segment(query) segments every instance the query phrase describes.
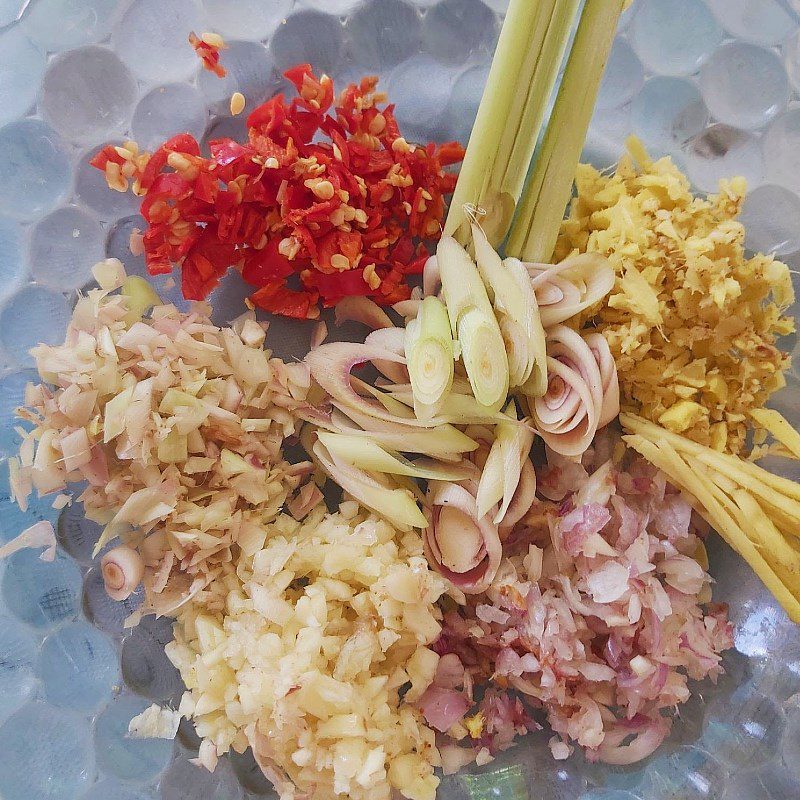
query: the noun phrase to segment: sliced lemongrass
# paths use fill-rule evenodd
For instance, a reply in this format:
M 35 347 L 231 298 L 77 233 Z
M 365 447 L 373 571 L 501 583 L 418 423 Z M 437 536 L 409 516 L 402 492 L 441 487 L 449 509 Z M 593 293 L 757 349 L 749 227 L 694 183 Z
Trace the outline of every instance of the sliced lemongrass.
M 535 382 L 543 394 L 546 387 L 546 350 L 545 335 L 540 318 L 536 298 L 527 272 L 520 262 L 505 263 L 489 242 L 482 227 L 473 221 L 472 231 L 477 267 L 493 301 L 507 350 L 509 365 L 509 381 L 512 388 L 521 386 L 527 382 L 536 367 L 537 371 Z
M 382 482 L 373 474 L 351 466 L 334 457 L 320 441 L 313 443 L 311 451 L 317 464 L 346 492 L 359 502 L 384 517 L 400 530 L 406 530 L 412 527 L 421 528 L 427 527 L 427 520 L 417 504 L 414 494 L 406 488 L 401 488 L 388 481 Z
M 459 319 L 469 310 L 476 309 L 484 316 L 494 318 L 494 313 L 488 296 L 486 287 L 475 263 L 464 248 L 451 236 L 442 236 L 437 247 L 437 258 L 442 286 L 442 292 L 447 308 L 453 336 L 457 336 Z
M 460 319 L 458 327 L 458 336 L 462 351 L 462 358 L 475 399 L 479 404 L 488 408 L 499 409 L 508 394 L 509 384 L 509 372 L 505 346 L 497 321 L 493 313 L 488 316 L 477 309 L 471 309 Z
M 527 363 L 525 380 L 516 385 L 524 385 L 526 394 L 535 397 L 543 395 L 547 388 L 547 366 L 546 337 L 537 300 L 526 269 L 523 264 L 516 259 L 506 259 L 503 264 L 515 280 L 520 292 L 526 299 L 526 312 L 523 325 L 527 341 Z
M 435 413 L 438 405 L 451 389 L 454 375 L 454 350 L 449 319 L 446 307 L 438 298 L 431 296 L 423 300 L 417 317 L 407 324 L 405 338 L 405 352 L 410 380 L 414 395 L 415 409 L 418 415 L 431 415 Z
M 516 262 L 527 271 L 536 297 L 543 326 L 548 328 L 567 320 L 603 299 L 614 288 L 615 278 L 614 270 L 607 258 L 597 253 L 583 253 L 570 256 L 557 264 L 523 263 L 509 257 L 506 262 Z
M 443 425 L 421 431 L 407 428 L 401 431 L 401 426 L 376 430 L 356 427 L 356 420 L 336 410 L 331 416 L 331 423 L 326 429 L 351 435 L 367 438 L 388 449 L 400 452 L 424 454 L 439 460 L 458 461 L 462 453 L 474 451 L 478 446 L 476 442 L 452 425 Z
M 609 56 L 617 25 L 626 0 L 586 0 L 572 47 L 538 155 L 518 206 L 517 215 L 512 225 L 506 249 L 509 255 L 517 256 L 527 261 L 546 262 L 551 258 L 566 206 L 570 198 L 574 176 L 583 146 L 605 66 Z
M 437 425 L 445 422 L 460 425 L 492 425 L 503 419 L 505 415 L 498 409 L 490 408 L 480 404 L 472 395 L 452 392 L 443 401 L 434 420 Z M 408 407 L 408 411 L 413 405 L 413 393 L 410 387 L 399 389 L 390 387 L 388 396 L 384 394 L 382 400 L 394 400 Z
M 480 478 L 476 499 L 479 516 L 485 516 L 493 506 L 500 504 L 494 519 L 495 524 L 502 522 L 511 503 L 519 483 L 523 465 L 533 442 L 533 432 L 528 426 L 517 422 L 516 409 L 512 401 L 504 411 L 508 419 L 499 423 L 495 429 L 495 437 Z
M 392 452 L 385 449 L 371 439 L 345 434 L 339 434 L 320 431 L 317 436 L 329 452 L 350 465 L 364 470 L 431 480 L 458 481 L 466 478 L 474 472 L 474 466 L 468 462 L 443 464 L 431 459 L 421 459 L 415 462 L 405 458 L 397 452 Z

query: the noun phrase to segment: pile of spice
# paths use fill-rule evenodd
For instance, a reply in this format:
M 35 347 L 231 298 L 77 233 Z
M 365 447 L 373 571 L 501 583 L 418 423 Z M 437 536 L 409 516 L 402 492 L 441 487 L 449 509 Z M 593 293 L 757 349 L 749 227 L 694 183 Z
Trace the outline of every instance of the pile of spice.
M 94 553 L 113 540 L 122 542 L 103 569 L 106 585 L 122 598 L 143 581 L 145 601 L 138 613 L 168 614 L 217 580 L 224 580 L 235 568 L 233 552 L 254 553 L 262 547 L 268 533 L 266 525 L 285 508 L 302 519 L 323 497 L 310 478 L 311 462 L 289 463 L 281 452 L 285 440 L 299 431 L 293 409 L 303 403 L 311 381 L 304 364 L 284 363 L 264 350 L 265 330 L 250 311 L 224 329 L 211 324 L 206 304 L 198 304 L 187 314 L 163 304 L 142 278 L 126 277 L 121 263 L 112 258 L 95 266 L 94 273 L 102 289 L 92 289 L 77 302 L 63 345 L 34 347 L 33 353 L 43 384 L 27 386 L 22 418 L 34 426 L 22 445 L 19 459 L 9 459 L 13 492 L 23 510 L 33 489 L 42 494 L 68 492 L 70 484 L 87 483 L 79 497 L 89 518 L 105 526 Z
M 186 133 L 170 138 L 152 154 L 141 152 L 133 142 L 103 148 L 90 163 L 104 172 L 110 188 L 143 196 L 141 212 L 148 225 L 141 241 L 150 274 L 169 273 L 175 264 L 181 269 L 183 296 L 194 301 L 206 298 L 229 268 L 236 268 L 256 290 L 250 300 L 265 311 L 300 318 L 318 317 L 320 304 L 330 307 L 346 296 L 368 296 L 384 306 L 410 297 L 409 276 L 420 273 L 429 254 L 423 240 L 438 237 L 445 208 L 444 196 L 453 191 L 456 175 L 444 169 L 460 161 L 464 151 L 458 143 L 417 146 L 401 137 L 391 104 L 385 107 L 386 96 L 376 91 L 377 78 L 369 77 L 347 87 L 334 104 L 334 85 L 327 75 L 317 78 L 307 63 L 284 73 L 300 94 L 289 102 L 280 93 L 254 110 L 248 117 L 249 141 L 243 144 L 226 137 L 209 142 L 210 157 L 202 156 L 197 141 Z
M 737 219 L 747 190 L 743 177 L 721 182 L 719 194 L 705 198 L 692 196 L 690 182 L 668 157 L 652 161 L 636 139 L 627 143 L 631 154 L 622 157 L 614 175 L 604 175 L 589 165 L 580 165 L 576 179 L 577 193 L 561 229 L 556 255 L 560 259 L 575 251 L 605 254 L 616 271 L 616 286 L 594 320 L 607 340 L 616 363 L 624 407 L 706 446 L 738 454 L 744 445 L 752 411 L 762 407 L 773 392 L 782 387 L 789 359 L 776 345 L 778 338 L 794 331 L 794 321 L 783 314 L 795 299 L 788 267 L 767 254 L 745 258 L 744 227 Z

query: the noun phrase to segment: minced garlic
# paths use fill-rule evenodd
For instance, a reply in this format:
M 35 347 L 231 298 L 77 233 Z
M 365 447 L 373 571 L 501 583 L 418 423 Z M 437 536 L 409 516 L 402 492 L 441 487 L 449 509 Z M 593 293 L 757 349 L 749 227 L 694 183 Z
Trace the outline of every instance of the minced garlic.
M 689 181 L 668 157 L 652 162 L 637 139 L 629 140 L 630 156 L 622 157 L 614 175 L 605 175 L 588 165 L 580 165 L 576 179 L 577 195 L 561 230 L 555 257 L 560 260 L 576 250 L 598 252 L 608 257 L 618 276 L 615 288 L 593 320 L 608 341 L 617 364 L 623 407 L 703 444 L 734 453 L 741 452 L 750 423 L 749 412 L 764 405 L 770 395 L 785 384 L 783 373 L 790 359 L 776 347 L 776 340 L 794 330 L 794 321 L 783 314 L 794 298 L 788 266 L 764 254 L 745 259 L 743 226 L 737 219 L 747 190 L 743 177 L 721 182 L 719 194 L 697 199 L 691 194 Z
M 440 763 L 434 732 L 409 701 L 419 697 L 431 683 L 440 657 L 427 646 L 439 635 L 441 613 L 434 603 L 445 590 L 445 581 L 427 565 L 418 533 L 399 534 L 385 522 L 344 504 L 339 513 L 331 515 L 319 507 L 302 523 L 283 515 L 268 525 L 264 548 L 239 558 L 235 570 L 178 611 L 174 641 L 166 648 L 188 688 L 179 710 L 194 720 L 198 734 L 221 754 L 231 747 L 241 752 L 249 745 L 283 800 L 298 796 L 329 800 L 340 797 L 387 800 L 397 792 L 411 800 L 433 800 L 438 782 L 432 769 Z M 402 701 L 398 692 L 409 685 Z

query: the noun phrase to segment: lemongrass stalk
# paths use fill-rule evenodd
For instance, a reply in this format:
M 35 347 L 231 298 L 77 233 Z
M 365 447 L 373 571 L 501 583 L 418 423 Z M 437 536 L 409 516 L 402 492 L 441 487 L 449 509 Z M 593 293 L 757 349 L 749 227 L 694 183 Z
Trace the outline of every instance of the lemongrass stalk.
M 586 0 L 576 35 L 537 159 L 519 204 L 517 216 L 512 225 L 506 249 L 508 254 L 531 262 L 548 262 L 552 256 L 564 212 L 571 195 L 573 180 L 593 111 L 604 69 L 610 53 L 619 17 L 626 0 Z
M 468 220 L 463 208 L 465 204 L 480 205 L 489 211 L 491 229 L 487 231 L 490 241 L 496 245 L 504 238 L 514 213 L 566 46 L 579 0 L 511 0 L 500 36 L 445 226 L 445 233 L 455 235 L 463 244 L 469 239 Z
M 323 471 L 360 503 L 384 517 L 397 528 L 404 531 L 413 527 L 423 529 L 427 526 L 427 519 L 417 504 L 414 493 L 408 489 L 390 481 L 380 482 L 375 474 L 338 462 L 327 450 L 321 442 L 317 441 L 309 451 Z
M 439 423 L 448 423 L 458 425 L 493 425 L 506 418 L 498 407 L 487 407 L 478 402 L 471 394 L 464 394 L 451 392 L 443 401 L 434 419 Z M 413 394 L 410 389 L 398 391 L 391 389 L 391 398 L 408 406 L 413 406 Z M 425 430 L 426 435 L 430 428 Z
M 497 193 L 503 202 L 507 198 L 514 201 L 511 214 L 497 220 L 502 224 L 495 226 L 494 242 L 498 243 L 504 239 L 523 189 L 526 176 L 544 120 L 549 100 L 555 87 L 559 68 L 563 59 L 580 0 L 556 0 L 544 32 L 544 38 L 536 63 L 534 78 L 529 83 L 523 100 L 521 91 L 515 95 L 515 106 L 512 110 L 512 119 L 519 113 L 520 119 L 518 128 L 514 134 L 510 125 L 505 127 L 497 159 L 498 164 L 506 165 L 499 184 L 494 184 L 498 175 L 493 174 L 490 189 Z M 509 152 L 507 148 L 509 141 L 514 141 Z
M 454 350 L 450 324 L 447 309 L 438 298 L 431 296 L 423 299 L 417 317 L 409 322 L 406 328 L 405 349 L 408 370 L 415 400 L 415 409 L 418 415 L 432 416 L 436 411 L 437 406 L 449 392 L 453 384 L 454 370 Z

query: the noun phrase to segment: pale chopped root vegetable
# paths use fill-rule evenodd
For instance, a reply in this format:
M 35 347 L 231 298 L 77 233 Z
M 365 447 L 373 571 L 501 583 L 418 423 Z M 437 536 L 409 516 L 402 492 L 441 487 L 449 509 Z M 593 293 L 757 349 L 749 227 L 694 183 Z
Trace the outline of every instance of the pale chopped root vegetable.
M 39 559 L 50 562 L 54 560 L 56 552 L 57 542 L 53 525 L 48 521 L 42 520 L 27 528 L 12 540 L 0 546 L 0 560 L 6 558 L 23 549 L 35 549 L 44 548 Z
M 95 270 L 108 290 L 93 289 L 78 300 L 64 345 L 39 345 L 33 352 L 41 377 L 57 388 L 31 387 L 23 415 L 35 426 L 11 472 L 18 501 L 34 488 L 42 494 L 59 492 L 69 483 L 88 482 L 80 497 L 88 516 L 105 527 L 95 550 L 120 537 L 121 545 L 106 556 L 103 567 L 110 593 L 122 599 L 143 580 L 145 596 L 143 613 L 169 614 L 193 594 L 232 569 L 232 550 L 263 541 L 265 522 L 275 517 L 304 481 L 280 455 L 283 438 L 300 430 L 294 410 L 305 404 L 311 377 L 303 364 L 285 364 L 262 349 L 264 331 L 250 313 L 223 330 L 212 324 L 199 303 L 188 315 L 162 304 L 148 283 L 137 277 L 126 277 L 117 263 L 104 262 Z M 120 294 L 109 294 L 112 286 L 120 286 Z
M 624 440 L 697 500 L 696 509 L 749 564 L 795 622 L 800 622 L 800 552 L 794 547 L 800 526 L 800 503 L 796 498 L 799 487 L 735 456 L 720 453 L 630 414 L 621 414 L 620 419 L 624 428 L 632 433 Z

